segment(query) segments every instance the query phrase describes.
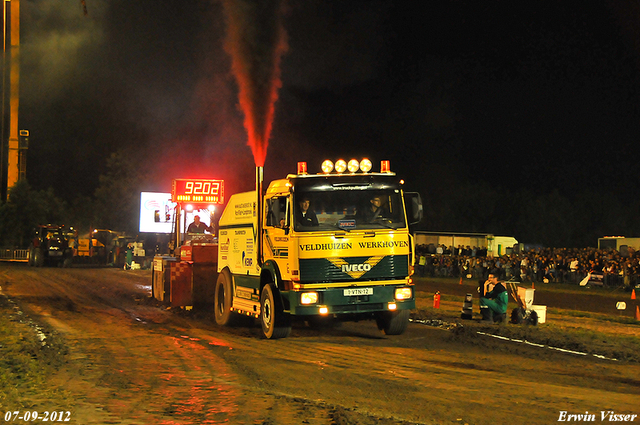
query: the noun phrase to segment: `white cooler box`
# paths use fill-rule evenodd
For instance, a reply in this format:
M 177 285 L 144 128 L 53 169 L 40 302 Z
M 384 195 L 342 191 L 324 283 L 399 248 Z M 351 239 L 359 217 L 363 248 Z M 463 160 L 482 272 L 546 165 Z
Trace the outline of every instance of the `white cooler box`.
M 547 306 L 541 305 L 531 305 L 530 308 L 531 310 L 536 311 L 538 318 L 538 323 L 541 324 L 546 322 L 546 310 Z

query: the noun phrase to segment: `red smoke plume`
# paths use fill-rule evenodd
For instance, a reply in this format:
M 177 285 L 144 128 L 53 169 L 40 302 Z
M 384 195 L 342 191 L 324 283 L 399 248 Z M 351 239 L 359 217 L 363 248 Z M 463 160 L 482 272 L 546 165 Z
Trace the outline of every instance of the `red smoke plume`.
M 227 25 L 227 39 L 225 47 L 232 58 L 232 69 L 239 86 L 239 103 L 245 115 L 244 125 L 248 134 L 248 144 L 252 150 L 256 166 L 263 167 L 274 116 L 274 104 L 278 97 L 277 90 L 281 87 L 280 74 L 280 58 L 287 48 L 285 32 L 282 23 L 282 0 L 223 0 Z

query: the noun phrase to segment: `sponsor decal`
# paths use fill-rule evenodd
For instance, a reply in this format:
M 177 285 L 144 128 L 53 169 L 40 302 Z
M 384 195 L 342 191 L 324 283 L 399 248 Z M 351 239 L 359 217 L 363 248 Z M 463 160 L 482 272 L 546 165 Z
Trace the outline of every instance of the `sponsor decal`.
M 224 241 L 220 243 L 219 247 L 222 252 L 228 252 L 230 245 L 230 240 L 227 236 L 226 242 Z
M 251 216 L 253 215 L 255 209 L 255 205 L 253 203 L 250 202 L 246 203 L 234 204 L 234 213 L 236 217 L 240 217 Z
M 238 288 L 236 291 L 236 297 L 246 299 L 251 299 L 252 297 L 252 292 L 247 290 L 245 290 Z

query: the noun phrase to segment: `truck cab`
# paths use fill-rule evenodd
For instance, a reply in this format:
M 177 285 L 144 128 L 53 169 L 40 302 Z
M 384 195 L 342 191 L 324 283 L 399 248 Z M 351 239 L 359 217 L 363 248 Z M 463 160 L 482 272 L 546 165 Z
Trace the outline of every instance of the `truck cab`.
M 257 199 L 256 192 L 233 195 L 220 220 L 219 282 L 216 291 L 216 320 L 223 325 L 230 317 L 226 311 L 260 317 L 265 337 L 284 337 L 289 333 L 291 316 L 300 316 L 310 321 L 320 318 L 343 320 L 375 319 L 381 330 L 388 334 L 400 334 L 406 329 L 410 310 L 416 307 L 411 277 L 413 260 L 412 244 L 408 220 L 419 222 L 422 212 L 419 194 L 403 194 L 401 180 L 392 172 L 371 173 L 367 170 L 360 172 L 324 172 L 316 175 L 303 172 L 270 183 L 262 199 Z M 407 220 L 407 204 L 410 212 Z

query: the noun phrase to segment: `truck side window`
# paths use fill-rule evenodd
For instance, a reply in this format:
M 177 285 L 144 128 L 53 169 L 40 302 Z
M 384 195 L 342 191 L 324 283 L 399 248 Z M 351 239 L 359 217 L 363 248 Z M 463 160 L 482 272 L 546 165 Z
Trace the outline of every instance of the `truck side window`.
M 288 221 L 288 217 L 289 201 L 288 197 L 279 197 L 277 198 L 272 198 L 267 200 L 267 217 L 266 224 L 267 226 L 278 227 L 283 228 L 289 225 Z

